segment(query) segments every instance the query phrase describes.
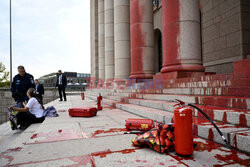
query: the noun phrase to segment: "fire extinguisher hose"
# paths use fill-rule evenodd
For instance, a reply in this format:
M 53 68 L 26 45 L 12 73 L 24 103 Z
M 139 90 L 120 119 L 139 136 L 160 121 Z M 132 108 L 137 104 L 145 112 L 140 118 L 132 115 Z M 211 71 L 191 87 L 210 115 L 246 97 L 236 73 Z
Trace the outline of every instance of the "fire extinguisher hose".
M 206 117 L 213 125 L 221 136 L 224 141 L 226 144 L 227 145 L 230 147 L 231 147 L 226 139 L 223 134 L 217 126 L 213 121 L 213 120 L 210 119 L 208 115 L 199 108 L 196 106 L 192 104 L 188 104 L 188 106 L 190 106 L 196 109 Z

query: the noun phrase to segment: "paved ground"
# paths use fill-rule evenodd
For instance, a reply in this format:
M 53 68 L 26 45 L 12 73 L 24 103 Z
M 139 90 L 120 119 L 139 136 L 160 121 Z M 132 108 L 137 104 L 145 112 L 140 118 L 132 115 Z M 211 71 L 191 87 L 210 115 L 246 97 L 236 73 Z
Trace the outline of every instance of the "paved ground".
M 82 101 L 80 96 L 69 96 L 67 102 L 59 102 L 57 100 L 48 104 L 56 107 L 60 116 L 56 118 L 48 118 L 41 124 L 34 124 L 24 131 L 17 131 L 13 132 L 9 130 L 9 123 L 0 125 L 0 166 L 88 166 L 148 166 L 190 166 L 194 167 L 203 166 L 250 166 L 250 156 L 233 150 L 228 149 L 218 144 L 199 138 L 194 139 L 198 145 L 192 157 L 188 158 L 183 158 L 179 157 L 173 152 L 165 154 L 160 154 L 147 148 L 140 149 L 132 146 L 131 141 L 136 135 L 123 134 L 125 130 L 125 120 L 128 118 L 137 118 L 137 116 L 131 114 L 123 111 L 105 106 L 103 111 L 98 112 L 97 117 L 87 118 L 73 118 L 68 115 L 67 109 L 71 107 L 88 106 L 95 106 L 95 102 L 91 100 Z

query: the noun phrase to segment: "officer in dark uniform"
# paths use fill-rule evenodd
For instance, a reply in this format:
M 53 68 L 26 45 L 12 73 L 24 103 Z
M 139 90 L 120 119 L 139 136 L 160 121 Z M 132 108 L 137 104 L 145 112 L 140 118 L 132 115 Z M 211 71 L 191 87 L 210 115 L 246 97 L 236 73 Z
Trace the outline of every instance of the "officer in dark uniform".
M 18 103 L 26 101 L 29 99 L 26 94 L 28 89 L 32 87 L 33 88 L 35 88 L 35 85 L 33 76 L 30 74 L 25 72 L 25 68 L 22 66 L 18 66 L 18 74 L 14 77 L 12 82 L 11 84 L 11 88 L 12 96 L 15 100 Z

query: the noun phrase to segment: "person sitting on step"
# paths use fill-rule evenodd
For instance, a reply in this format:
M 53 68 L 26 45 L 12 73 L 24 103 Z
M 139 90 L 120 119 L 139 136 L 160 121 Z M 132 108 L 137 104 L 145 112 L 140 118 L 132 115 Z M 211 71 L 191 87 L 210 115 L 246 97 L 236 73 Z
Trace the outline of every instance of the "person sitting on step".
M 11 128 L 13 130 L 17 129 L 20 124 L 20 129 L 25 129 L 30 125 L 33 123 L 41 123 L 43 122 L 45 118 L 43 115 L 44 111 L 44 108 L 39 98 L 37 97 L 36 92 L 34 88 L 29 88 L 27 92 L 27 95 L 29 99 L 27 104 L 23 103 L 24 108 L 20 108 L 13 106 L 9 107 L 9 112 L 11 124 L 13 124 Z M 14 116 L 12 115 L 13 111 L 17 111 L 19 112 L 15 115 Z M 13 120 L 13 118 L 15 119 L 16 117 L 16 120 Z

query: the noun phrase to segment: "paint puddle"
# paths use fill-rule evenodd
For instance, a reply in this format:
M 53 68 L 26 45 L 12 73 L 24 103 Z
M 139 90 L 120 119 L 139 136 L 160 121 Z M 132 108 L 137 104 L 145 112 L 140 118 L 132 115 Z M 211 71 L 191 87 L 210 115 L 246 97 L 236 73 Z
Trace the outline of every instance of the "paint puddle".
M 17 152 L 22 150 L 22 147 L 15 147 L 17 148 L 9 149 L 7 150 L 1 153 L 0 152 L 0 161 L 2 161 L 1 159 L 3 159 L 7 160 L 8 161 L 7 164 L 2 164 L 0 165 L 7 166 L 14 160 L 13 156 L 7 155 L 8 154 L 13 152 Z M 4 160 L 3 161 L 4 162 Z
M 126 132 L 128 131 L 124 128 L 111 128 L 113 129 L 105 130 L 96 130 L 93 134 L 92 132 L 91 138 L 103 136 L 102 137 L 104 136 L 100 134 L 104 134 L 114 133 L 121 132 Z
M 64 129 L 66 130 L 58 129 L 60 130 L 53 131 L 46 133 L 40 132 L 42 133 L 37 133 L 33 134 L 30 138 L 32 141 L 32 143 L 26 143 L 28 144 L 37 143 L 52 142 L 68 140 L 75 139 L 84 138 L 88 138 L 87 134 L 83 133 L 82 134 L 80 133 L 76 130 L 68 129 Z
M 97 156 L 101 158 L 103 158 L 110 154 L 116 153 L 129 154 L 133 152 L 135 152 L 135 150 L 141 149 L 139 148 L 135 148 L 133 149 L 127 149 L 116 151 L 112 151 L 109 149 L 105 151 L 99 152 L 91 153 L 92 156 Z

